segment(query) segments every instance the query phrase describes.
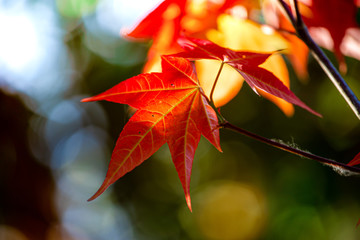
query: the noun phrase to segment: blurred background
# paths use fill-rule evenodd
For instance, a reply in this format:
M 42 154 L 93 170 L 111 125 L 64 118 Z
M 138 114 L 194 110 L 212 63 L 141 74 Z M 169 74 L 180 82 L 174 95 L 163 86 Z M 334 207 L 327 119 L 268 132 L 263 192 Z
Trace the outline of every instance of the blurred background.
M 96 200 L 87 202 L 103 181 L 116 139 L 130 116 L 126 106 L 105 102 L 80 103 L 81 99 L 101 92 L 128 78 L 141 73 L 150 43 L 134 43 L 122 39 L 119 33 L 122 28 L 133 26 L 140 17 L 159 1 L 93 0 L 0 0 L 0 235 L 0 239 L 29 240 L 60 240 L 145 239 L 300 239 L 360 239 L 360 228 L 355 227 L 360 218 L 360 177 L 342 177 L 329 167 L 273 148 L 226 130 L 221 131 L 222 154 L 204 139 L 200 142 L 194 162 L 191 186 L 193 214 L 187 209 L 182 188 L 166 145 L 162 147 L 155 155 L 114 184 Z M 269 138 L 280 139 L 292 145 L 326 157 L 347 163 L 360 151 L 360 123 L 314 60 L 309 58 L 309 83 L 300 83 L 291 69 L 291 89 L 312 108 L 324 115 L 320 119 L 297 107 L 294 117 L 288 118 L 272 103 L 255 95 L 246 84 L 239 95 L 221 110 L 223 115 L 234 124 Z M 360 97 L 360 62 L 347 57 L 348 71 L 345 78 L 356 94 Z M 326 52 L 335 63 L 332 52 Z

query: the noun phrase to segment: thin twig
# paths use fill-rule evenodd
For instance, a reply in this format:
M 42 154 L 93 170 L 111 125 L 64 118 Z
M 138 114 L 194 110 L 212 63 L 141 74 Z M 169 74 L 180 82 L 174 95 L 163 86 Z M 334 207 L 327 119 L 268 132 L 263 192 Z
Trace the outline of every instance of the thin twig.
M 261 136 L 238 127 L 228 122 L 220 123 L 220 127 L 231 130 L 249 137 L 277 148 L 286 151 L 306 158 L 311 159 L 324 164 L 328 165 L 332 167 L 336 170 L 345 170 L 350 171 L 346 174 L 352 173 L 356 174 L 355 173 L 359 174 L 360 172 L 360 168 L 355 167 L 347 165 L 343 163 L 337 162 L 333 160 L 310 153 L 290 146 Z
M 360 119 L 360 102 L 354 93 L 340 74 L 318 45 L 314 41 L 311 37 L 302 19 L 299 9 L 297 0 L 292 0 L 295 8 L 296 16 L 293 15 L 291 10 L 287 4 L 282 0 L 278 0 L 295 29 L 299 38 L 308 46 L 312 54 L 317 61 L 333 83 L 343 97 L 351 108 L 357 117 Z
M 301 14 L 299 9 L 298 2 L 297 0 L 293 1 L 291 1 L 293 8 L 295 9 L 296 23 L 297 28 L 301 28 L 304 27 L 304 22 L 303 22 Z
M 225 63 L 222 61 L 216 77 L 211 90 L 210 95 L 210 101 L 215 104 L 213 100 L 213 96 L 215 89 L 216 86 L 222 70 Z

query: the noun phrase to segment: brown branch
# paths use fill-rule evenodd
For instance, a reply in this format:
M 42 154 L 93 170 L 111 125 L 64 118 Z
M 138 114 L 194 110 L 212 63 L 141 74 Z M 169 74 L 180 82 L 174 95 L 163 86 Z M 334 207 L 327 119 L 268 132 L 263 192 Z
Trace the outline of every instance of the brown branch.
M 238 127 L 228 122 L 220 123 L 220 127 L 231 130 L 235 132 L 239 133 L 256 140 L 285 151 L 301 156 L 327 165 L 333 167 L 334 170 L 343 175 L 347 175 L 360 174 L 360 168 L 355 167 L 351 166 L 323 157 L 313 154 L 312 153 L 295 148 L 283 143 L 263 137 Z

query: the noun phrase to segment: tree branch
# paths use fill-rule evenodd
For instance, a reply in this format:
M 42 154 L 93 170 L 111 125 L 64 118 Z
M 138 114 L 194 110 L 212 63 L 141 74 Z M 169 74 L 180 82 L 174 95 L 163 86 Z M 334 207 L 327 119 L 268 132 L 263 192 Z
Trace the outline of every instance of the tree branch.
M 355 167 L 344 164 L 327 158 L 312 154 L 312 153 L 295 148 L 283 143 L 263 137 L 238 127 L 228 122 L 220 123 L 220 127 L 222 127 L 244 135 L 251 138 L 267 144 L 269 145 L 288 152 L 319 162 L 332 167 L 334 170 L 343 175 L 347 175 L 360 174 L 360 168 Z
M 293 0 L 293 4 L 295 9 L 296 15 L 295 17 L 287 4 L 282 0 L 278 0 L 283 9 L 296 30 L 298 36 L 309 48 L 312 54 L 319 64 L 338 90 L 357 117 L 360 119 L 360 102 L 354 93 L 340 74 L 318 45 L 314 41 L 311 37 L 308 31 L 306 26 L 303 21 L 300 13 L 297 0 Z

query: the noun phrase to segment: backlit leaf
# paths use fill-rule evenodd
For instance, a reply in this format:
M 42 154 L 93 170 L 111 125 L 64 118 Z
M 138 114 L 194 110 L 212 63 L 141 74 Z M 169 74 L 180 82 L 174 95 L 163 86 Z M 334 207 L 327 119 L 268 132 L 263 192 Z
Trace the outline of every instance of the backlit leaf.
M 360 153 L 359 153 L 346 165 L 353 166 L 360 164 Z
M 355 37 L 352 41 L 356 43 L 349 49 L 349 46 L 345 47 L 345 38 L 348 34 L 348 30 L 355 29 L 359 30 L 359 26 L 356 21 L 358 9 L 354 0 L 311 0 L 309 1 L 301 1 L 305 7 L 299 8 L 304 19 L 305 23 L 309 28 L 310 34 L 318 44 L 333 51 L 340 63 L 340 70 L 345 71 L 346 69 L 346 63 L 343 54 L 346 47 L 348 53 L 350 50 L 350 55 L 360 56 L 355 52 L 359 51 L 359 40 Z M 351 49 L 356 54 L 351 54 Z
M 179 53 L 172 56 L 183 57 L 193 60 L 202 59 L 216 59 L 229 65 L 239 72 L 252 89 L 257 93 L 257 88 L 275 96 L 281 98 L 290 103 L 297 105 L 318 116 L 322 116 L 310 108 L 304 103 L 292 92 L 273 74 L 267 70 L 258 66 L 266 61 L 266 60 L 272 53 L 259 53 L 240 51 L 235 51 L 221 47 L 209 41 L 200 39 L 190 38 L 183 37 L 179 39 L 179 43 L 186 52 Z
M 233 50 L 240 51 L 265 52 L 273 52 L 282 49 L 288 49 L 289 45 L 288 41 L 275 31 L 268 26 L 264 26 L 247 19 L 241 19 L 228 15 L 223 14 L 218 19 L 218 29 L 209 31 L 208 38 L 215 43 L 223 47 L 229 48 Z M 285 86 L 289 87 L 290 84 L 288 71 L 284 60 L 280 54 L 272 54 L 265 62 L 261 64 L 261 67 L 273 73 Z M 257 92 L 264 97 L 275 103 L 287 116 L 292 116 L 294 112 L 294 108 L 292 104 L 282 99 L 261 90 L 257 88 Z M 227 85 L 231 85 L 231 83 L 225 83 L 222 85 L 218 85 L 220 89 Z M 246 37 L 244 37 L 244 33 L 246 33 Z
M 166 142 L 169 146 L 172 158 L 184 190 L 188 206 L 191 211 L 190 192 L 190 180 L 193 160 L 201 135 L 208 139 L 217 149 L 221 151 L 219 138 L 218 121 L 215 113 L 203 95 L 195 73 L 193 64 L 184 58 L 168 57 L 164 56 L 162 60 L 162 73 L 141 74 L 129 79 L 94 97 L 84 99 L 85 102 L 90 101 L 104 100 L 131 105 L 138 110 L 125 126 L 121 133 L 113 152 L 108 171 L 104 181 L 100 188 L 89 200 L 93 200 L 101 194 L 113 183 L 125 174 L 133 169 L 147 159 Z

